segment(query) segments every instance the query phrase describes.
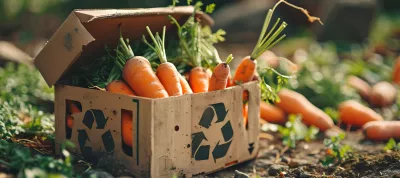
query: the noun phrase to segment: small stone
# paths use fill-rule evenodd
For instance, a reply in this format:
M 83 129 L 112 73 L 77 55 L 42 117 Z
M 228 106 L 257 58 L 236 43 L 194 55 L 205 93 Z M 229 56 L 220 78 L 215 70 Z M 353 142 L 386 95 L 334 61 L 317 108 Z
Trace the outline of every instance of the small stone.
M 304 178 L 310 178 L 314 177 L 311 173 L 305 172 L 301 172 L 299 176 L 299 177 Z
M 255 163 L 256 167 L 267 168 L 273 164 L 274 164 L 274 162 L 270 160 L 264 159 L 257 159 Z
M 246 174 L 237 170 L 235 170 L 234 173 L 234 178 L 251 178 Z
M 291 159 L 290 158 L 286 156 L 282 156 L 281 159 L 282 162 L 287 163 L 291 162 Z
M 296 159 L 292 159 L 289 164 L 290 169 L 291 168 L 295 168 L 303 165 L 309 164 L 309 162 L 305 160 Z
M 287 165 L 280 165 L 274 164 L 276 165 L 272 165 L 268 170 L 268 174 L 271 176 L 275 176 L 279 175 L 280 172 L 285 171 L 289 168 L 288 167 Z
M 92 169 L 93 170 L 90 170 L 84 174 L 88 177 L 93 176 L 94 176 L 98 178 L 113 178 L 113 176 L 109 173 L 104 171 Z

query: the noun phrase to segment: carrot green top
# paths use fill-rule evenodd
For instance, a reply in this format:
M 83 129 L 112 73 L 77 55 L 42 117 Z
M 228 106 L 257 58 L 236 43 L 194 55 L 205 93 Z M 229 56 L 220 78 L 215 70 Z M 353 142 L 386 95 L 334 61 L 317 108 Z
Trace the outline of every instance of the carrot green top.
M 258 40 L 256 45 L 253 51 L 250 56 L 252 60 L 256 60 L 259 56 L 272 47 L 284 38 L 285 38 L 286 35 L 281 35 L 280 37 L 281 32 L 286 28 L 287 24 L 286 22 L 281 23 L 278 28 L 276 28 L 280 22 L 280 18 L 277 19 L 277 20 L 268 33 L 266 33 L 267 30 L 271 21 L 271 20 L 273 13 L 279 4 L 283 2 L 284 3 L 292 7 L 300 10 L 307 16 L 309 21 L 312 22 L 316 20 L 320 22 L 322 25 L 322 23 L 319 18 L 315 17 L 309 15 L 307 10 L 289 3 L 284 0 L 281 0 L 277 2 L 273 8 L 269 10 L 266 16 L 265 21 Z
M 161 63 L 163 63 L 167 62 L 166 52 L 165 47 L 165 33 L 166 29 L 165 25 L 163 28 L 162 37 L 161 39 L 157 31 L 155 37 L 148 26 L 146 26 L 146 28 L 154 44 L 154 46 L 149 43 L 146 39 L 144 35 L 143 34 L 143 39 L 144 43 L 145 43 L 152 49 L 156 52 L 159 58 Z

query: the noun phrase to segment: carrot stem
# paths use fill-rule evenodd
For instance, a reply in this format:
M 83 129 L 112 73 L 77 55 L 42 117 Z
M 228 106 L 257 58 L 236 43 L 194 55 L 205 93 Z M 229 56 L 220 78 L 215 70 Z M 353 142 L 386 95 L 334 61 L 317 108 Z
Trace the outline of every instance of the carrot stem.
M 119 39 L 122 46 L 125 52 L 125 53 L 128 57 L 129 58 L 133 57 L 134 55 L 133 51 L 131 50 L 133 49 L 128 48 L 128 47 L 124 40 L 122 36 L 122 28 L 120 28 L 120 37 Z
M 157 31 L 155 37 L 152 33 L 149 27 L 147 25 L 146 28 L 151 38 L 152 39 L 155 46 L 153 46 L 149 43 L 148 42 L 144 36 L 143 37 L 143 41 L 151 48 L 156 52 L 161 62 L 162 63 L 166 63 L 167 61 L 166 53 L 165 48 L 165 33 L 166 29 L 165 25 L 163 28 L 162 39 L 160 37 Z
M 279 0 L 274 6 L 273 8 L 269 10 L 267 14 L 258 40 L 256 45 L 251 54 L 250 58 L 253 60 L 257 60 L 258 57 L 267 50 L 271 48 L 279 42 L 284 38 L 287 36 L 285 35 L 280 36 L 280 33 L 286 28 L 287 24 L 288 23 L 284 22 L 280 24 L 278 29 L 276 29 L 276 28 L 280 21 L 279 17 L 273 26 L 266 35 L 266 31 L 268 30 L 269 24 L 270 22 L 274 12 L 278 5 L 282 3 L 282 2 L 289 6 L 302 11 L 307 17 L 310 22 L 319 21 L 322 25 L 322 23 L 319 18 L 311 16 L 309 14 L 307 10 L 303 8 L 299 7 L 287 2 L 284 0 Z
M 228 64 L 233 60 L 233 57 L 231 53 L 227 58 L 225 63 Z

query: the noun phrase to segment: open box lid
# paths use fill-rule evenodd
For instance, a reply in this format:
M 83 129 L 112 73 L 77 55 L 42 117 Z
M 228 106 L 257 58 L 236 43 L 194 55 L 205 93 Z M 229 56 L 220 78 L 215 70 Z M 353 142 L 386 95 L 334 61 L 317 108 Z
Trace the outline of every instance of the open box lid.
M 177 7 L 149 8 L 147 9 L 113 9 L 101 10 L 97 9 L 91 10 L 74 10 L 63 23 L 47 43 L 34 60 L 35 65 L 41 73 L 48 85 L 52 87 L 68 70 L 77 60 L 88 60 L 93 59 L 93 54 L 99 49 L 104 49 L 104 45 L 116 44 L 119 37 L 119 28 L 121 25 L 124 38 L 128 38 L 134 40 L 140 39 L 143 34 L 147 34 L 145 27 L 149 26 L 153 32 L 160 31 L 164 25 L 168 29 L 173 26 L 167 16 L 172 15 L 179 23 L 183 24 L 194 11 L 194 6 L 179 6 Z M 210 16 L 202 12 L 197 12 L 197 17 L 201 20 L 201 24 L 212 25 L 213 21 Z

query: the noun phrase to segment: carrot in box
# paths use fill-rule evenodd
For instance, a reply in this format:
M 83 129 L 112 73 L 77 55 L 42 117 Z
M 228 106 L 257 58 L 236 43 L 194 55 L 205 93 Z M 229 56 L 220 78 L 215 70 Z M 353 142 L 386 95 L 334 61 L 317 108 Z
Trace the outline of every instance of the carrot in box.
M 232 61 L 233 58 L 231 53 L 231 55 L 229 55 L 226 61 L 219 64 L 215 67 L 210 80 L 209 85 L 208 91 L 223 90 L 226 88 L 228 81 L 228 77 L 230 73 L 230 68 L 228 64 Z
M 165 33 L 166 27 L 164 26 L 163 28 L 162 37 L 161 39 L 158 33 L 156 33 L 155 38 L 151 31 L 149 27 L 147 26 L 146 28 L 152 40 L 153 40 L 154 46 L 147 42 L 146 38 L 143 35 L 143 41 L 152 49 L 156 52 L 159 58 L 161 63 L 158 67 L 156 73 L 157 76 L 164 87 L 170 96 L 179 96 L 183 94 L 182 89 L 181 83 L 181 79 L 180 75 L 175 66 L 171 63 L 167 61 L 167 59 L 165 49 Z
M 278 1 L 273 8 L 274 9 L 270 9 L 266 16 L 264 24 L 260 35 L 257 43 L 250 56 L 243 58 L 236 70 L 233 79 L 233 83 L 236 84 L 246 83 L 252 80 L 256 69 L 256 60 L 265 52 L 271 48 L 285 37 L 286 35 L 280 35 L 282 31 L 286 28 L 287 24 L 286 22 L 281 23 L 277 29 L 277 27 L 280 21 L 280 17 L 272 27 L 269 26 L 273 13 L 277 7 L 280 3 L 284 3 L 294 8 L 301 10 L 308 18 L 310 22 L 317 20 L 322 24 L 319 18 L 311 16 L 308 14 L 307 10 L 301 8 L 289 3 L 284 0 Z M 269 29 L 268 33 L 265 32 Z
M 194 93 L 198 93 L 207 92 L 209 89 L 209 80 L 212 75 L 212 71 L 204 67 L 210 67 L 210 63 L 214 63 L 219 60 L 220 61 L 217 55 L 217 51 L 215 49 L 211 44 L 216 42 L 211 42 L 204 36 L 213 36 L 208 28 L 201 28 L 200 22 L 195 19 L 195 14 L 201 4 L 196 4 L 194 12 L 189 18 L 184 25 L 180 25 L 177 20 L 170 16 L 169 17 L 173 23 L 177 26 L 179 42 L 182 49 L 182 55 L 187 58 L 186 63 L 191 68 L 189 74 L 189 84 L 193 92 Z M 215 36 L 221 37 L 221 32 Z M 211 56 L 213 59 L 209 60 Z
M 127 46 L 123 39 L 120 40 L 124 50 L 123 52 L 126 54 L 131 54 L 131 59 L 127 60 L 123 67 L 122 71 L 122 75 L 124 79 L 137 95 L 150 98 L 165 98 L 169 96 L 167 92 L 162 84 L 152 69 L 149 61 L 145 57 L 141 56 L 137 56 L 133 57 L 133 52 L 131 48 Z

